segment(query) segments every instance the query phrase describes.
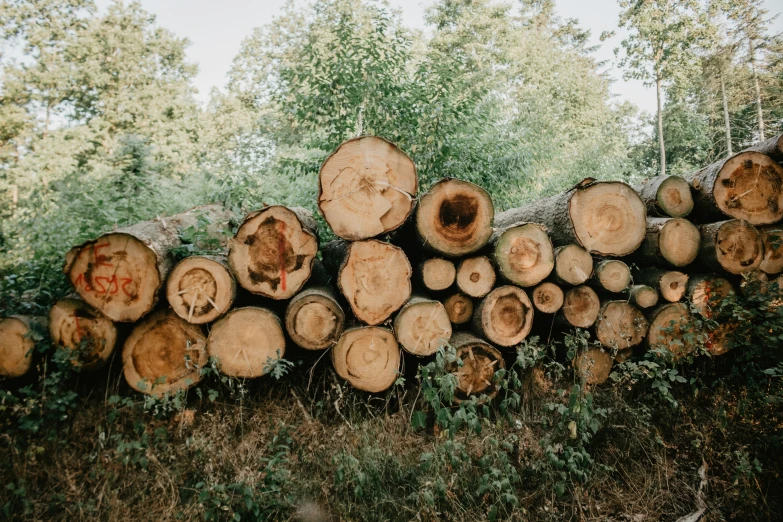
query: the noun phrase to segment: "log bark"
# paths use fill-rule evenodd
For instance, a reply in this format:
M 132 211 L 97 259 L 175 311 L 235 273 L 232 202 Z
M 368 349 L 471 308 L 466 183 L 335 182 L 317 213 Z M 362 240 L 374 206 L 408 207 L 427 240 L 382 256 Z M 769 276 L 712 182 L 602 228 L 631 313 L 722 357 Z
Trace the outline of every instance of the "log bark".
M 386 390 L 396 382 L 400 367 L 400 348 L 392 332 L 386 328 L 371 326 L 360 326 L 346 329 L 331 352 L 333 365 L 338 375 L 347 381 L 355 388 L 369 392 L 376 393 Z
M 604 350 L 599 348 L 591 348 L 578 355 L 574 360 L 574 367 L 581 380 L 585 383 L 590 385 L 601 384 L 608 380 L 614 362 L 610 354 Z
M 646 285 L 658 290 L 663 298 L 669 302 L 679 302 L 685 295 L 689 278 L 688 274 L 678 271 L 674 271 L 653 267 L 647 267 L 635 273 L 635 282 Z
M 571 326 L 579 328 L 588 328 L 594 325 L 600 311 L 600 301 L 596 293 L 589 287 L 584 285 L 580 285 L 569 290 L 565 293 L 563 306 L 557 317 L 562 321 Z
M 0 319 L 0 376 L 12 378 L 21 377 L 28 373 L 32 366 L 36 334 L 46 329 L 46 319 L 42 317 L 14 315 Z
M 496 275 L 495 270 L 489 258 L 485 256 L 479 256 L 463 259 L 457 267 L 456 282 L 457 288 L 464 293 L 475 298 L 481 298 L 488 294 L 494 286 L 496 281 Z
M 554 281 L 561 285 L 576 286 L 586 283 L 593 276 L 593 266 L 594 262 L 590 253 L 579 245 L 571 244 L 556 248 L 554 254 L 555 258 Z
M 299 293 L 289 302 L 285 314 L 285 326 L 290 337 L 297 345 L 307 350 L 321 350 L 332 346 L 339 338 L 344 328 L 345 322 L 345 314 L 338 301 L 337 295 L 331 288 L 324 286 L 308 288 Z
M 463 364 L 454 363 L 446 369 L 457 377 L 457 385 L 454 395 L 455 402 L 459 403 L 473 397 L 483 395 L 488 400 L 498 394 L 499 387 L 494 374 L 500 369 L 505 369 L 505 364 L 501 351 L 485 341 L 466 332 L 455 332 L 452 336 L 449 344 L 455 348 L 457 357 Z
M 627 264 L 619 260 L 612 259 L 610 260 L 598 260 L 594 269 L 593 276 L 589 281 L 590 286 L 599 291 L 603 291 L 613 293 L 620 293 L 627 290 L 631 282 L 631 276 L 630 269 Z
M 446 178 L 436 183 L 421 199 L 417 208 L 415 225 L 417 233 L 425 248 L 449 257 L 461 256 L 476 252 L 486 245 L 492 234 L 494 208 L 490 195 L 482 188 L 469 182 L 450 178 Z
M 783 271 L 783 226 L 777 225 L 758 227 L 764 248 L 764 256 L 759 268 L 769 275 L 775 275 Z
M 629 302 L 641 309 L 646 309 L 654 307 L 658 304 L 659 298 L 659 294 L 657 289 L 651 286 L 645 285 L 632 285 L 629 290 Z
M 211 256 L 192 256 L 182 260 L 176 265 L 167 279 L 166 290 L 167 300 L 176 314 L 194 324 L 203 324 L 211 322 L 228 312 L 236 297 L 236 282 L 230 271 L 225 257 Z
M 412 296 L 402 307 L 393 322 L 395 336 L 404 350 L 414 355 L 422 357 L 431 355 L 447 344 L 452 335 L 452 326 L 446 309 L 441 302 L 420 296 Z
M 757 228 L 745 221 L 735 219 L 701 226 L 700 231 L 702 239 L 698 259 L 702 266 L 712 270 L 723 270 L 732 274 L 743 274 L 759 268 L 764 256 L 764 248 L 761 235 Z
M 641 198 L 645 204 L 649 217 L 684 217 L 690 214 L 694 205 L 689 183 L 681 176 L 656 176 L 646 181 L 638 190 Z
M 480 300 L 473 314 L 472 323 L 473 330 L 492 343 L 501 346 L 508 347 L 519 343 L 526 338 L 531 329 L 533 320 L 533 306 L 525 291 L 517 287 L 508 285 L 495 288 L 487 296 Z
M 755 145 L 744 150 L 743 152 L 747 152 L 751 151 L 764 154 L 772 158 L 776 162 L 783 165 L 783 134 L 774 136 L 760 142 Z
M 649 325 L 641 310 L 626 301 L 617 300 L 605 302 L 602 306 L 595 327 L 596 338 L 604 347 L 621 350 L 631 348 L 640 344 L 646 336 Z
M 284 357 L 286 344 L 281 320 L 272 310 L 258 307 L 245 307 L 234 309 L 219 320 L 212 326 L 207 342 L 208 355 L 215 358 L 221 373 L 229 376 L 247 378 L 259 377 L 269 372 L 277 361 Z
M 469 322 L 473 316 L 474 304 L 471 298 L 460 292 L 457 292 L 447 297 L 443 302 L 450 320 L 452 324 L 459 325 Z
M 341 144 L 322 164 L 319 174 L 319 187 L 318 206 L 326 221 L 337 236 L 347 240 L 364 240 L 392 231 L 404 223 L 413 210 L 418 187 L 418 177 L 414 161 L 389 141 L 373 136 L 365 136 L 349 140 Z
M 645 239 L 639 250 L 635 253 L 634 258 L 647 265 L 652 264 L 663 266 L 682 267 L 689 265 L 697 258 L 700 246 L 700 230 L 688 220 L 680 218 L 647 218 L 647 231 Z
M 103 367 L 114 352 L 117 342 L 118 333 L 115 324 L 100 312 L 81 299 L 65 297 L 59 300 L 51 307 L 48 320 L 49 332 L 51 339 L 56 346 L 69 351 L 73 354 L 72 360 L 75 365 L 85 370 L 95 370 Z
M 495 224 L 500 230 L 513 223 L 530 222 L 542 223 L 549 231 L 554 245 L 559 246 L 576 243 L 595 254 L 620 257 L 630 254 L 640 246 L 644 238 L 646 227 L 646 209 L 639 195 L 627 184 L 620 182 L 597 182 L 591 179 L 586 179 L 575 188 L 564 193 L 540 200 L 524 207 L 508 210 L 497 215 Z
M 697 340 L 697 332 L 688 307 L 686 303 L 668 303 L 655 308 L 649 315 L 649 327 L 647 337 L 647 345 L 649 349 L 658 349 L 663 348 L 669 350 L 677 357 L 681 357 L 690 353 L 695 349 Z
M 783 168 L 765 154 L 750 151 L 742 152 L 714 163 L 686 177 L 694 190 L 695 214 L 701 222 L 720 221 L 727 217 L 745 220 L 754 225 L 775 223 L 783 218 Z
M 532 293 L 532 301 L 536 309 L 541 312 L 547 314 L 553 314 L 557 312 L 562 308 L 564 301 L 564 294 L 562 289 L 556 284 L 550 282 L 546 282 L 537 286 Z
M 728 279 L 712 274 L 697 274 L 690 277 L 687 287 L 687 293 L 688 299 L 691 303 L 694 310 L 699 314 L 706 318 L 711 318 L 714 314 L 715 307 L 735 289 L 732 284 Z
M 417 281 L 428 290 L 433 291 L 440 291 L 448 289 L 455 281 L 456 275 L 456 269 L 455 265 L 452 261 L 441 258 L 430 258 L 418 264 L 416 270 Z
M 555 266 L 554 249 L 545 227 L 535 223 L 518 223 L 501 230 L 495 232 L 490 240 L 491 256 L 502 279 L 510 283 L 525 287 L 535 286 L 549 276 Z
M 78 294 L 88 303 L 114 321 L 123 322 L 134 322 L 152 310 L 158 302 L 165 280 L 175 263 L 172 249 L 182 245 L 180 230 L 198 226 L 200 218 L 205 219 L 212 224 L 206 229 L 208 234 L 225 242 L 224 231 L 230 217 L 230 213 L 218 205 L 209 205 L 167 218 L 159 218 L 122 228 L 73 248 L 66 255 L 64 271 Z
M 311 213 L 305 209 L 273 205 L 249 214 L 239 227 L 235 236 L 229 243 L 228 264 L 238 283 L 244 288 L 254 294 L 278 300 L 287 299 L 296 294 L 310 278 L 318 249 L 317 224 Z
M 199 382 L 201 378 L 201 369 L 207 362 L 206 340 L 199 325 L 192 325 L 169 310 L 158 310 L 137 323 L 124 344 L 122 355 L 124 375 L 127 382 L 134 390 L 159 397 L 174 392 L 186 389 Z

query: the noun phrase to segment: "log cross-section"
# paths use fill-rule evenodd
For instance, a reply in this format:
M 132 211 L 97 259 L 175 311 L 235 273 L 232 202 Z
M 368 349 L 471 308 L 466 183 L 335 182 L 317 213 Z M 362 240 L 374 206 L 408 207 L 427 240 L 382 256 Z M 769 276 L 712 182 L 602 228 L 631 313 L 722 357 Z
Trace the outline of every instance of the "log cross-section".
M 101 368 L 113 353 L 117 342 L 117 330 L 114 323 L 100 312 L 81 299 L 67 298 L 62 298 L 53 305 L 49 313 L 49 332 L 54 345 L 69 351 L 72 355 L 73 364 L 87 370 L 92 370 Z
M 337 299 L 336 295 L 329 287 L 311 287 L 296 295 L 290 302 L 286 310 L 285 317 L 286 328 L 293 341 L 299 346 L 308 350 L 319 350 L 327 348 L 335 343 L 343 331 L 345 320 L 345 314 Z
M 419 296 L 413 296 L 400 310 L 393 322 L 395 335 L 404 350 L 411 354 L 423 357 L 431 355 L 447 343 L 452 334 L 452 326 L 446 309 L 442 303 Z
M 268 309 L 256 307 L 235 308 L 213 325 L 207 341 L 207 349 L 210 356 L 215 358 L 221 372 L 229 376 L 250 378 L 262 376 L 270 371 L 276 362 L 285 355 L 285 339 L 281 322 L 275 313 Z
M 454 400 L 458 403 L 470 398 L 483 395 L 488 398 L 494 397 L 500 388 L 494 374 L 501 369 L 505 369 L 505 363 L 500 351 L 488 343 L 466 332 L 454 332 L 449 344 L 455 348 L 458 361 L 448 365 L 447 370 L 457 378 L 457 385 L 454 395 Z
M 526 338 L 532 327 L 534 310 L 531 302 L 525 291 L 517 287 L 509 285 L 496 288 L 479 302 L 474 312 L 472 322 L 473 330 L 492 343 L 500 346 L 507 347 L 520 343 Z
M 194 324 L 203 324 L 211 322 L 225 314 L 231 306 L 236 296 L 236 283 L 226 263 L 225 258 L 202 256 L 191 256 L 180 261 L 174 268 L 169 276 L 166 286 L 166 293 L 168 302 L 177 315 Z
M 348 381 L 353 387 L 368 392 L 377 393 L 388 389 L 397 379 L 401 360 L 399 346 L 392 332 L 385 328 L 371 326 L 347 328 L 341 336 L 331 353 L 334 368 L 338 375 Z
M 46 322 L 44 318 L 29 316 L 11 316 L 4 318 L 0 318 L 0 376 L 16 378 L 25 375 L 30 369 L 33 363 L 33 351 L 36 345 L 32 335 L 35 328 L 45 326 Z
M 518 223 L 494 234 L 490 241 L 493 259 L 502 278 L 510 283 L 525 287 L 535 286 L 547 277 L 552 272 L 555 262 L 553 246 L 546 230 L 543 226 L 535 223 Z

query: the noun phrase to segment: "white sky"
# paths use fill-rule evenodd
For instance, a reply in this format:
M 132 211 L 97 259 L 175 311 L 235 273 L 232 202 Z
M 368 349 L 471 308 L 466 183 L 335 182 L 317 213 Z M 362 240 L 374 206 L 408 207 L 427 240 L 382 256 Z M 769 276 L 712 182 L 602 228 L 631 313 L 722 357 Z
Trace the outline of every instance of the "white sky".
M 253 28 L 269 23 L 281 10 L 287 0 L 141 0 L 144 8 L 157 16 L 158 23 L 181 37 L 186 37 L 192 42 L 187 51 L 189 59 L 199 65 L 199 73 L 195 81 L 201 101 L 206 101 L 212 87 L 223 87 L 232 60 L 239 50 L 242 40 L 250 34 Z M 556 0 L 558 14 L 564 18 L 576 18 L 582 27 L 591 30 L 593 44 L 599 44 L 599 35 L 604 31 L 616 30 L 619 10 L 616 0 Z M 613 49 L 619 45 L 623 35 L 619 33 L 615 37 L 603 43 L 595 55 L 598 60 L 606 60 L 611 76 L 616 79 L 612 89 L 619 99 L 630 101 L 642 109 L 652 113 L 655 109 L 655 95 L 653 90 L 645 87 L 638 81 L 626 81 L 622 79 L 622 72 L 615 67 Z M 423 9 L 431 0 L 388 0 L 392 6 L 401 9 L 404 22 L 409 27 L 424 28 Z M 765 0 L 765 5 L 771 15 L 783 13 L 783 3 L 779 0 Z M 783 17 L 779 17 L 773 24 L 773 31 L 783 31 Z M 110 0 L 97 0 L 100 6 L 108 5 Z

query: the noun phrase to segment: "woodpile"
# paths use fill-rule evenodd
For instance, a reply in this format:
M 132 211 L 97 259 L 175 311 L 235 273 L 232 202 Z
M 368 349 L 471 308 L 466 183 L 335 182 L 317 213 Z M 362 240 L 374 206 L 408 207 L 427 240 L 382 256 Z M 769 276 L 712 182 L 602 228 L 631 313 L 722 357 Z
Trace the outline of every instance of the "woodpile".
M 247 379 L 270 373 L 293 345 L 308 351 L 329 350 L 334 371 L 352 386 L 373 393 L 386 390 L 398 380 L 404 358 L 427 358 L 448 344 L 455 349 L 456 400 L 496 394 L 495 372 L 505 367 L 504 357 L 534 331 L 562 332 L 590 328 L 594 342 L 573 360 L 575 370 L 587 384 L 605 382 L 614 364 L 644 350 L 665 349 L 682 358 L 701 344 L 716 356 L 728 350 L 735 324 L 705 330 L 701 324 L 715 317 L 720 301 L 739 287 L 742 275 L 769 284 L 783 272 L 783 176 L 779 136 L 687 176 L 656 177 L 634 188 L 623 182 L 586 179 L 568 191 L 497 213 L 489 194 L 476 184 L 451 178 L 442 179 L 421 196 L 416 166 L 409 156 L 387 140 L 370 136 L 348 140 L 327 157 L 319 171 L 317 207 L 337 239 L 320 245 L 317 222 L 308 210 L 277 205 L 263 207 L 236 221 L 233 238 L 224 237 L 233 216 L 217 204 L 111 231 L 68 251 L 63 269 L 78 296 L 59 299 L 51 309 L 47 330 L 56 345 L 75 354 L 74 363 L 86 371 L 101 367 L 121 345 L 124 374 L 130 387 L 159 396 L 197 384 L 210 356 L 221 373 Z M 32 367 L 35 344 L 30 332 L 38 318 L 10 317 L 0 320 L 0 375 L 16 378 Z M 207 222 L 205 233 L 219 245 L 212 253 L 176 259 L 182 245 L 181 230 Z M 124 342 L 116 323 L 133 323 Z

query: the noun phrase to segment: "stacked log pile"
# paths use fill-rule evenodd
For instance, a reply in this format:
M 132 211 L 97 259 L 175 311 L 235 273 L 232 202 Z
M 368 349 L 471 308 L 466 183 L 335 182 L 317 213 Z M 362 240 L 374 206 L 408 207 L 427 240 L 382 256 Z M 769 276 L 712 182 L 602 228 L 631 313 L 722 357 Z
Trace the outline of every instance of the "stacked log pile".
M 68 251 L 64 269 L 78 296 L 61 299 L 52 308 L 47 324 L 54 344 L 78 354 L 74 361 L 85 369 L 99 368 L 119 346 L 128 385 L 156 396 L 196 384 L 209 356 L 224 374 L 246 378 L 268 374 L 291 346 L 310 351 L 329 350 L 335 373 L 357 388 L 378 393 L 394 385 L 404 357 L 426 358 L 450 343 L 461 362 L 453 364 L 458 400 L 495 392 L 494 373 L 505 366 L 504 353 L 523 342 L 540 324 L 548 332 L 590 328 L 597 343 L 573 362 L 588 384 L 606 381 L 614 361 L 626 359 L 633 351 L 666 348 L 679 357 L 692 351 L 697 339 L 692 313 L 711 318 L 713 301 L 732 292 L 745 273 L 769 280 L 783 271 L 783 168 L 779 165 L 781 136 L 685 176 L 656 177 L 635 188 L 623 182 L 587 179 L 563 193 L 498 213 L 488 192 L 473 183 L 446 177 L 418 197 L 418 177 L 414 161 L 392 143 L 374 136 L 348 140 L 324 161 L 319 174 L 318 208 L 337 239 L 320 245 L 316 221 L 307 209 L 268 206 L 246 215 L 230 239 L 219 235 L 231 216 L 214 204 L 110 232 Z M 29 330 L 37 318 L 12 317 L 0 320 L 0 375 L 23 375 L 31 366 Z M 175 263 L 173 250 L 182 243 L 178 232 L 200 220 L 212 223 L 224 255 L 192 256 Z M 729 326 L 720 332 L 704 332 L 713 355 L 727 351 Z M 118 333 L 118 323 L 133 324 L 124 341 Z

